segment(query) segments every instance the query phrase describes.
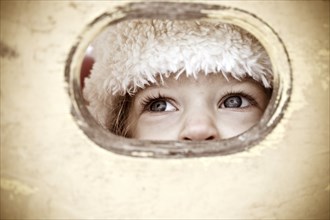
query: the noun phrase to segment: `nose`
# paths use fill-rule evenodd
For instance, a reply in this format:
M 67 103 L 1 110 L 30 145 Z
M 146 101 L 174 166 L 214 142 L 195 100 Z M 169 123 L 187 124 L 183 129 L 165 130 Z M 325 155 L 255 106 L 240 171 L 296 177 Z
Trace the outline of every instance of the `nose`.
M 210 118 L 203 116 L 205 117 L 200 117 L 191 119 L 187 119 L 179 135 L 179 140 L 202 141 L 205 140 L 216 140 L 220 139 L 220 137 L 218 129 L 216 126 L 214 121 Z

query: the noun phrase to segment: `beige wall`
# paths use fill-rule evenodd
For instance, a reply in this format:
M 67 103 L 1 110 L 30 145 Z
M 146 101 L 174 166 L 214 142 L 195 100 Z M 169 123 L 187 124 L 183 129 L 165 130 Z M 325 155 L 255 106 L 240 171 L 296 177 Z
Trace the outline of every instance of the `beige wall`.
M 70 100 L 66 92 L 64 76 L 65 61 L 71 47 L 80 33 L 89 22 L 106 10 L 126 2 L 87 1 L 1 1 L 1 218 L 69 218 L 73 219 L 96 218 L 191 218 L 200 219 L 213 218 L 258 219 L 262 218 L 285 219 L 329 219 L 329 5 L 329 1 L 224 1 L 211 3 L 237 7 L 256 14 L 273 27 L 283 40 L 291 57 L 293 72 L 293 90 L 289 106 L 279 125 L 259 144 L 250 151 L 227 156 L 187 159 L 145 159 L 122 156 L 101 149 L 86 137 L 70 115 Z

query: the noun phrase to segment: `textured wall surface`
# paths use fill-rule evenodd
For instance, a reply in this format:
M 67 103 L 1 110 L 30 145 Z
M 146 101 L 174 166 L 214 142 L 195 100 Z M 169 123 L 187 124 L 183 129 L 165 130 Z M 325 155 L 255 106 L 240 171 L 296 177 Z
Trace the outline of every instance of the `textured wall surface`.
M 141 218 L 248 219 L 329 219 L 329 5 L 329 1 L 224 1 L 211 3 L 237 7 L 256 14 L 273 27 L 283 40 L 291 57 L 293 72 L 293 89 L 290 103 L 283 118 L 275 129 L 258 145 L 249 151 L 227 156 L 187 159 L 146 159 L 123 156 L 103 150 L 88 139 L 78 127 L 70 113 L 70 101 L 65 88 L 64 70 L 66 57 L 77 37 L 87 24 L 106 10 L 126 3 L 122 1 L 1 1 L 1 215 L 3 219 L 15 218 L 20 219 L 35 218 L 42 219 Z

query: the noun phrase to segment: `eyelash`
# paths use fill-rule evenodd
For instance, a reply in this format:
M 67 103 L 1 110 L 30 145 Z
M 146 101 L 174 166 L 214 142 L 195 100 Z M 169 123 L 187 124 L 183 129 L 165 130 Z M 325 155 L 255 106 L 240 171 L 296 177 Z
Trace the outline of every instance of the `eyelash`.
M 255 98 L 253 98 L 253 95 L 248 94 L 244 91 L 245 92 L 241 91 L 229 91 L 225 93 L 222 97 L 218 104 L 219 109 L 220 107 L 224 102 L 225 101 L 230 97 L 235 96 L 240 96 L 248 100 L 248 101 L 251 105 L 252 106 L 258 106 L 258 104 Z M 248 108 L 246 107 L 241 107 L 244 108 Z
M 253 96 L 242 91 L 227 91 L 222 97 L 218 104 L 218 109 L 224 102 L 224 101 L 230 97 L 235 96 L 240 96 L 247 99 L 251 105 L 252 106 L 258 106 L 258 104 Z M 173 100 L 172 98 L 165 96 L 159 93 L 160 94 L 147 96 L 141 101 L 142 111 L 150 111 L 149 108 L 152 103 L 159 100 L 164 100 L 168 101 L 169 100 Z M 242 108 L 246 108 L 248 107 L 244 107 Z
M 154 96 L 155 95 L 146 96 L 141 102 L 142 108 L 143 106 L 142 110 L 143 109 L 142 111 L 149 111 L 149 108 L 152 103 L 159 100 L 172 100 L 172 98 L 165 96 L 159 93 L 158 95 Z

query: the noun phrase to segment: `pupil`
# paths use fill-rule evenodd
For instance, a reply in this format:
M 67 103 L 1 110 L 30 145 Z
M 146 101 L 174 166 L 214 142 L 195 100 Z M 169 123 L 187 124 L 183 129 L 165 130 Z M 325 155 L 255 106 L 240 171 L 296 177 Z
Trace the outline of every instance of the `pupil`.
M 164 101 L 156 101 L 152 103 L 150 107 L 150 110 L 153 111 L 165 111 L 166 107 L 166 102 Z
M 224 105 L 225 107 L 230 108 L 237 108 L 241 106 L 242 104 L 242 99 L 238 96 L 232 96 L 234 97 L 229 97 L 229 98 L 225 100 Z

